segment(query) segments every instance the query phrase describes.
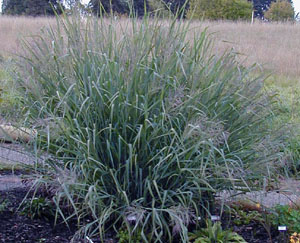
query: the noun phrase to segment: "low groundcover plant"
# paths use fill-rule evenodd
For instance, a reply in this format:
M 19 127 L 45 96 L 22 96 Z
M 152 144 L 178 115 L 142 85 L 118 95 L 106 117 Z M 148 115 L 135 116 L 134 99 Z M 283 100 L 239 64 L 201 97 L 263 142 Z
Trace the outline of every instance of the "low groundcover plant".
M 131 234 L 138 231 L 144 241 L 167 242 L 179 237 L 184 242 L 188 242 L 188 228 L 199 225 L 199 218 L 208 212 L 213 202 L 214 193 L 246 184 L 252 180 L 256 180 L 271 171 L 270 161 L 275 162 L 278 158 L 278 147 L 266 125 L 271 118 L 270 99 L 263 91 L 263 78 L 254 76 L 251 69 L 247 69 L 237 63 L 234 54 L 230 52 L 218 57 L 210 53 L 210 42 L 205 31 L 197 33 L 189 29 L 189 21 L 175 19 L 163 20 L 146 16 L 142 19 L 132 18 L 119 20 L 115 18 L 93 18 L 83 21 L 78 17 L 57 17 L 57 27 L 46 29 L 38 36 L 25 43 L 25 53 L 18 64 L 17 80 L 24 108 L 26 125 L 34 126 L 39 132 L 38 145 L 49 154 L 43 165 L 36 186 L 46 186 L 52 193 L 60 214 L 66 220 L 75 217 L 81 226 L 78 235 L 98 236 L 104 239 L 106 232 L 126 227 Z M 70 215 L 65 215 L 63 209 L 67 205 L 72 209 Z M 93 219 L 88 222 L 80 219 Z

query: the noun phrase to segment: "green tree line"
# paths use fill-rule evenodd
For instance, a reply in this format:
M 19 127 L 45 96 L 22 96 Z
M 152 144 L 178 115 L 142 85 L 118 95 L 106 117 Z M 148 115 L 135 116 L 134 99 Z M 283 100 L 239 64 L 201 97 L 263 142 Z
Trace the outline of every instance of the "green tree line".
M 252 11 L 254 11 L 254 16 L 258 18 L 264 18 L 264 14 L 268 12 L 266 17 L 271 20 L 292 19 L 294 15 L 294 10 L 292 6 L 291 0 L 186 0 L 102 0 L 90 0 L 86 7 L 80 4 L 80 0 L 8 0 L 3 0 L 2 11 L 3 14 L 16 15 L 28 15 L 32 16 L 47 15 L 54 15 L 56 11 L 58 13 L 66 8 L 69 9 L 75 7 L 79 7 L 84 10 L 95 14 L 110 13 L 111 11 L 118 14 L 129 14 L 133 11 L 136 15 L 140 16 L 144 15 L 145 10 L 148 12 L 154 12 L 159 9 L 166 13 L 168 12 L 175 13 L 181 10 L 183 11 L 184 16 L 198 18 L 235 20 L 240 19 L 250 19 L 252 15 Z

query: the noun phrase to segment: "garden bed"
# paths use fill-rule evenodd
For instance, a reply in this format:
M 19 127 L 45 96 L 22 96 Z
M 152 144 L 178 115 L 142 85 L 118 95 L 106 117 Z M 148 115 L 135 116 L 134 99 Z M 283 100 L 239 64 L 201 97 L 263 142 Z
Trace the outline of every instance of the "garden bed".
M 14 189 L 10 191 L 0 191 L 0 196 L 1 204 L 3 208 L 0 213 L 0 242 L 22 242 L 26 243 L 37 242 L 69 242 L 73 235 L 75 230 L 72 226 L 69 230 L 65 225 L 59 224 L 55 227 L 54 227 L 52 222 L 45 219 L 31 219 L 24 215 L 21 215 L 17 210 L 20 204 L 25 196 L 27 192 L 26 188 L 22 188 L 18 189 Z
M 22 214 L 18 209 L 19 206 L 26 194 L 28 189 L 24 187 L 22 188 L 15 189 L 8 191 L 0 191 L 0 204 L 2 207 L 0 211 L 0 242 L 24 242 L 28 243 L 35 242 L 70 242 L 76 230 L 76 225 L 74 224 L 68 227 L 62 223 L 60 223 L 55 226 L 53 221 L 46 218 L 32 219 Z M 234 225 L 233 221 L 231 221 L 230 226 L 233 230 L 243 237 L 247 242 L 256 243 L 264 243 L 271 242 L 267 230 L 258 222 L 252 221 L 246 225 Z M 273 228 L 271 230 L 272 242 L 282 242 L 282 235 L 280 235 L 277 229 Z M 110 238 L 105 242 L 119 242 Z M 222 220 L 223 225 L 228 225 L 228 220 Z M 101 242 L 96 239 L 93 239 L 92 242 Z

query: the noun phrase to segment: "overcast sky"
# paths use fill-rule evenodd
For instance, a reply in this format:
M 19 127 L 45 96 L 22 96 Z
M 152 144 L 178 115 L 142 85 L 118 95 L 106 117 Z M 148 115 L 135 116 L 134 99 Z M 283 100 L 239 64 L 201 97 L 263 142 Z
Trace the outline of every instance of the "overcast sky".
M 295 12 L 297 13 L 300 12 L 300 0 L 293 0 Z M 90 1 L 88 0 L 81 0 L 83 4 L 84 3 L 88 3 Z M 2 4 L 2 0 L 0 0 L 0 12 L 2 8 L 1 9 Z
M 295 12 L 298 13 L 300 12 L 300 0 L 293 0 Z

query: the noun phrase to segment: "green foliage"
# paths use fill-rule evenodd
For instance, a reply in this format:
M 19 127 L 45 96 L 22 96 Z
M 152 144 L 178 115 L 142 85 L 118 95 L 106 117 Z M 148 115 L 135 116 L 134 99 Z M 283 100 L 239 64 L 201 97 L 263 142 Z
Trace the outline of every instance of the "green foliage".
M 23 1 L 15 0 L 4 0 L 2 4 L 2 13 L 4 14 L 15 15 L 19 15 L 23 13 L 25 9 L 24 8 L 23 3 L 24 5 Z
M 223 0 L 212 0 L 214 1 L 208 0 L 191 0 L 190 2 L 190 6 L 187 15 L 188 18 L 194 17 L 192 18 L 197 19 L 201 19 L 201 18 L 214 20 L 223 18 L 222 17 L 222 13 L 221 2 Z
M 133 14 L 139 16 L 144 15 L 145 9 L 145 8 L 148 9 L 148 1 L 142 0 L 129 1 L 117 0 L 90 0 L 88 6 L 94 14 L 99 15 L 106 14 L 110 14 L 111 12 L 119 14 L 128 14 L 126 15 Z
M 263 220 L 262 214 L 257 211 L 247 211 L 240 209 L 236 207 L 237 208 L 232 208 L 232 212 L 234 217 L 233 222 L 236 225 L 248 225 L 252 221 L 262 222 Z
M 21 0 L 23 1 L 17 0 L 4 0 L 3 3 L 2 8 L 2 12 L 3 14 L 12 15 L 28 15 L 32 16 L 45 15 L 54 15 L 55 11 L 59 13 L 61 13 L 62 0 Z
M 39 218 L 51 218 L 55 216 L 55 205 L 50 200 L 45 198 L 40 197 L 38 198 L 34 198 L 26 200 L 25 200 L 21 206 L 21 214 L 26 215 L 26 216 L 32 218 L 30 219 Z
M 298 209 L 291 208 L 290 206 L 286 205 L 279 205 L 274 208 L 275 212 L 273 216 L 272 223 L 275 226 L 287 226 L 287 229 L 289 233 L 300 232 L 300 223 L 299 225 L 300 219 L 300 210 Z
M 101 238 L 107 229 L 130 223 L 140 228 L 143 240 L 172 241 L 174 233 L 178 235 L 184 243 L 188 240 L 187 231 L 188 225 L 199 223 L 195 219 L 212 203 L 214 193 L 259 178 L 272 170 L 269 161 L 276 161 L 278 154 L 272 149 L 275 142 L 263 143 L 270 132 L 266 126 L 272 115 L 269 98 L 262 90 L 262 77 L 254 77 L 251 70 L 238 65 L 234 53 L 226 53 L 220 57 L 209 55 L 210 42 L 204 32 L 195 34 L 193 41 L 187 38 L 188 22 L 173 19 L 163 25 L 159 20 L 146 17 L 141 20 L 132 18 L 121 25 L 113 19 L 92 19 L 84 25 L 80 19 L 58 19 L 58 27 L 46 30 L 38 39 L 28 41 L 27 54 L 19 63 L 19 71 L 16 78 L 23 96 L 23 106 L 26 113 L 25 126 L 33 125 L 39 130 L 41 149 L 46 149 L 51 156 L 45 161 L 45 177 L 41 179 L 39 184 L 45 183 L 56 192 L 55 200 L 59 209 L 67 204 L 73 208 L 73 214 L 79 221 L 87 216 L 93 218 L 92 222 L 81 229 L 83 234 L 100 234 Z M 63 218 L 63 210 L 59 210 Z
M 241 236 L 236 233 L 231 231 L 232 230 L 223 230 L 220 222 L 216 222 L 213 225 L 211 221 L 207 221 L 207 227 L 205 228 L 189 234 L 190 235 L 189 239 L 191 242 L 198 243 L 226 243 L 224 242 L 231 243 L 246 243 L 246 242 Z
M 19 108 L 20 101 L 20 97 L 17 92 L 16 87 L 12 79 L 11 80 L 10 72 L 13 72 L 13 70 L 11 62 L 7 61 L 5 62 L 0 63 L 0 112 L 1 116 L 7 120 L 9 120 L 12 122 L 17 120 L 18 118 L 20 107 Z
M 108 13 L 108 14 L 112 12 L 118 14 L 124 14 L 128 15 L 133 12 L 135 15 L 140 16 L 145 15 L 145 9 L 147 13 L 158 12 L 160 17 L 169 17 L 170 13 L 175 14 L 179 11 L 185 11 L 186 0 L 137 0 L 133 1 L 113 0 L 112 1 L 108 0 L 90 0 L 88 5 L 93 13 L 99 15 L 99 13 Z
M 273 129 L 278 131 L 277 134 L 284 128 L 285 137 L 283 142 L 285 145 L 283 148 L 284 158 L 283 162 L 280 167 L 285 175 L 292 176 L 298 175 L 300 170 L 300 103 L 300 91 L 297 78 L 291 78 L 283 76 L 272 76 L 267 80 L 266 84 L 266 88 L 277 96 L 275 119 L 272 125 Z
M 293 21 L 294 19 L 294 13 L 295 15 L 294 9 L 292 5 L 293 4 L 288 1 L 284 0 L 277 0 L 276 2 L 272 2 L 269 9 L 266 11 L 264 15 L 267 20 L 274 21 Z
M 0 213 L 1 213 L 7 209 L 9 202 L 8 200 L 3 200 L 0 204 Z
M 125 229 L 126 230 L 120 230 L 117 235 L 118 241 L 118 243 L 130 243 L 128 242 L 134 243 L 138 243 L 142 242 L 141 230 L 135 230 L 132 235 L 131 235 L 129 231 Z
M 252 13 L 252 5 L 250 1 L 244 0 L 191 0 L 190 5 L 187 16 L 197 19 L 201 19 L 201 18 L 213 20 L 225 19 L 226 20 L 250 20 Z

